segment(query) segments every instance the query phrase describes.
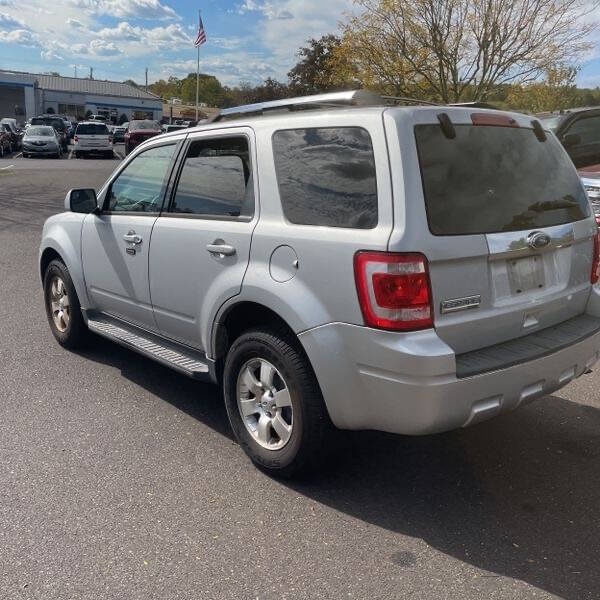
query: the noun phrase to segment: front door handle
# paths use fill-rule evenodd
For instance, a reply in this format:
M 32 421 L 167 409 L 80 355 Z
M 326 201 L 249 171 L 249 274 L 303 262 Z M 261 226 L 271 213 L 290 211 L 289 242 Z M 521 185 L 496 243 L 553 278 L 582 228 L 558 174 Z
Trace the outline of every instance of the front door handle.
M 142 241 L 142 237 L 136 234 L 135 231 L 130 231 L 125 235 L 124 234 L 123 238 L 127 243 L 140 244 Z
M 220 256 L 232 256 L 236 254 L 236 249 L 232 246 L 227 244 L 221 243 L 215 243 L 213 244 L 208 244 L 206 247 L 209 253 Z

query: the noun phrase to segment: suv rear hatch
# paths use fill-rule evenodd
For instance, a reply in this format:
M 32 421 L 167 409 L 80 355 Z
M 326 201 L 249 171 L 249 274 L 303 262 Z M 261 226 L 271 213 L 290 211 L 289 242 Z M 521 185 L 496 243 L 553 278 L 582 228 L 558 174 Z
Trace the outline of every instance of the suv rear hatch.
M 421 251 L 429 261 L 435 328 L 439 336 L 458 354 L 484 348 L 549 328 L 584 313 L 590 292 L 596 230 L 587 198 L 573 165 L 553 134 L 535 131 L 531 118 L 524 115 L 447 108 L 441 109 L 413 109 L 400 117 L 400 109 L 393 114 L 402 145 L 405 205 L 396 200 L 396 226 L 390 240 L 390 251 Z
M 79 148 L 93 149 L 97 148 L 105 149 L 110 147 L 110 135 L 107 126 L 103 123 L 88 123 L 84 124 L 79 124 L 76 131 L 75 136 L 77 139 L 75 141 Z

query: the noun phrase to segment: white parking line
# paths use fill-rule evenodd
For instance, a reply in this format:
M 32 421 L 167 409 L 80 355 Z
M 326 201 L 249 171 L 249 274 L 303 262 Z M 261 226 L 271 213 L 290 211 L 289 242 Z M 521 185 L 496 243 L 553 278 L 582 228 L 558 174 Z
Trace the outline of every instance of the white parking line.
M 70 151 L 68 157 L 66 158 L 71 159 L 73 158 L 73 151 Z
M 6 167 L 1 167 L 0 170 L 6 170 L 11 168 L 15 166 L 11 164 L 12 165 L 4 166 Z
M 14 156 L 14 158 L 18 158 L 22 156 L 22 152 L 20 152 Z
M 124 156 L 119 152 L 115 150 L 113 150 L 114 153 L 119 160 L 123 160 L 124 158 Z

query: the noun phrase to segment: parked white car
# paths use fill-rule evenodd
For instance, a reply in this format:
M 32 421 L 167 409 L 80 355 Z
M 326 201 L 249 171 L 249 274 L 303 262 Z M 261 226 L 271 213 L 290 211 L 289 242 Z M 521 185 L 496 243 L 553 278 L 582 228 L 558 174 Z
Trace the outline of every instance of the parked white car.
M 110 158 L 113 158 L 113 143 L 112 136 L 105 123 L 97 122 L 83 122 L 78 124 L 73 140 L 74 144 L 74 152 L 76 159 L 85 155 L 100 154 Z

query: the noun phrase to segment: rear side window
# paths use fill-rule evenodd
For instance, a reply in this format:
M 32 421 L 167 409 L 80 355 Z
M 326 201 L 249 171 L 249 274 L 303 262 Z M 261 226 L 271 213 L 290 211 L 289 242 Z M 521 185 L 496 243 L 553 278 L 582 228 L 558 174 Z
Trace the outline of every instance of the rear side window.
M 367 131 L 357 127 L 341 127 L 337 128 L 315 128 L 277 131 L 273 137 L 274 157 L 282 206 L 285 217 L 291 222 L 297 224 L 364 229 L 371 229 L 377 225 L 378 215 L 375 165 L 371 140 Z
M 254 213 L 254 195 L 248 141 L 244 136 L 232 137 L 194 141 L 189 146 L 177 185 L 170 212 L 193 215 L 236 217 L 251 217 Z
M 491 126 L 455 125 L 456 137 L 449 140 L 437 125 L 415 125 L 415 133 L 430 231 L 436 235 L 459 235 L 515 231 L 553 226 L 583 219 L 589 216 L 589 204 L 572 163 L 554 136 L 549 136 L 545 142 L 539 142 L 531 129 Z
M 77 126 L 76 133 L 78 135 L 108 135 L 109 133 L 108 128 L 103 124 L 81 124 Z

